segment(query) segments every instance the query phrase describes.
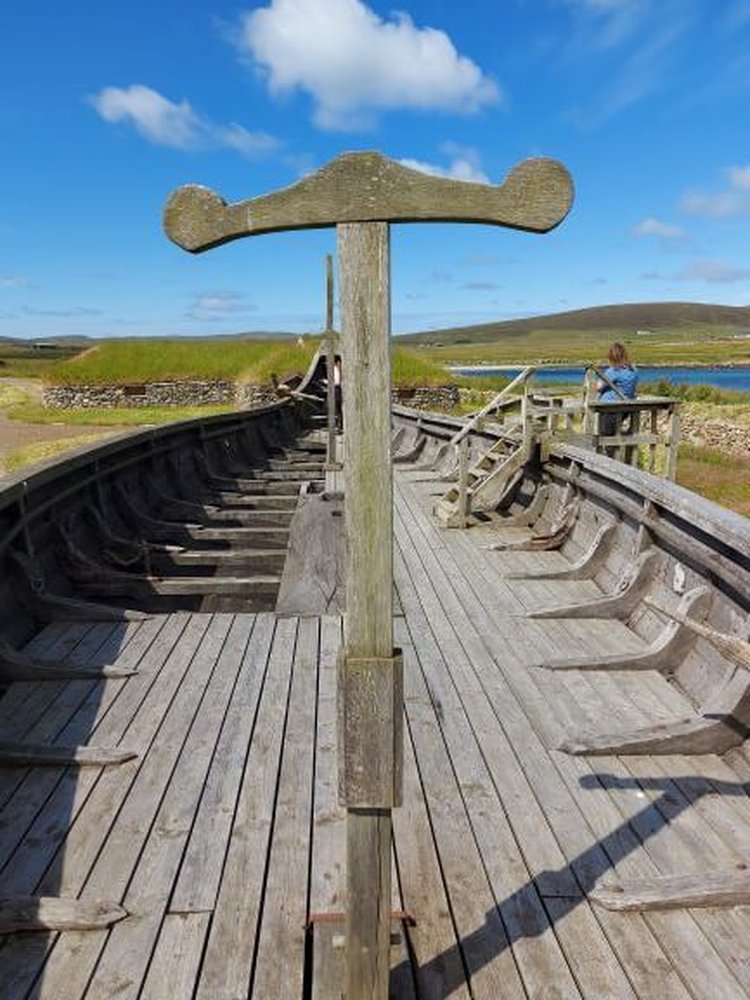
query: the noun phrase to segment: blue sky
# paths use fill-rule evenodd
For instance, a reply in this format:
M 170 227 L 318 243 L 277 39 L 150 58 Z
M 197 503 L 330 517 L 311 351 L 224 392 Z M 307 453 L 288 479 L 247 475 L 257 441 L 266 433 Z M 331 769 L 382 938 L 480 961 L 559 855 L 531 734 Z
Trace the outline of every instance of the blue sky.
M 367 149 L 467 180 L 499 182 L 515 162 L 542 154 L 564 161 L 576 184 L 576 205 L 561 227 L 545 237 L 480 226 L 393 226 L 392 239 L 393 328 L 402 332 L 617 302 L 673 300 L 750 304 L 750 0 L 407 0 L 399 5 L 357 0 L 268 0 L 260 4 L 158 0 L 10 4 L 4 12 L 0 125 L 5 142 L 0 164 L 0 336 L 202 334 L 248 330 L 318 330 L 322 327 L 324 255 L 335 250 L 334 231 L 293 232 L 244 240 L 194 257 L 169 244 L 161 230 L 161 211 L 171 190 L 186 182 L 204 183 L 232 202 L 287 185 L 344 150 Z

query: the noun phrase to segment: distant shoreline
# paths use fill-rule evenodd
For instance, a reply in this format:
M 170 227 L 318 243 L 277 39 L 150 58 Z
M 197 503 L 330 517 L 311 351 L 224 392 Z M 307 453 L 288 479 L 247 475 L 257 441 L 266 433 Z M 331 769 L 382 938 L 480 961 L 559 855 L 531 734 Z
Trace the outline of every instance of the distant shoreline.
M 488 370 L 503 372 L 521 371 L 525 367 L 542 367 L 546 369 L 558 369 L 585 368 L 586 364 L 582 362 L 533 363 L 497 364 L 486 362 L 475 364 L 450 364 L 445 367 L 452 372 L 484 372 Z M 686 361 L 678 363 L 672 362 L 651 362 L 635 367 L 642 368 L 687 369 L 730 370 L 745 369 L 750 370 L 750 362 L 733 362 L 717 363 L 695 362 Z

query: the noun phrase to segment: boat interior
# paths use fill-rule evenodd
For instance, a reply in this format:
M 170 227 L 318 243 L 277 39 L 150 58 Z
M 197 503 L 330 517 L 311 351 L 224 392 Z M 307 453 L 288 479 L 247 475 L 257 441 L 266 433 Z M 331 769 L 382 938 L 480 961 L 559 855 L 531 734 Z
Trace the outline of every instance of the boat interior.
M 345 816 L 337 785 L 337 663 L 345 624 L 344 539 L 341 474 L 329 466 L 318 370 L 298 394 L 266 407 L 124 435 L 0 483 L 0 996 L 7 1000 L 220 1000 L 339 997 L 346 885 Z M 569 442 L 543 440 L 506 478 L 501 497 L 474 505 L 461 527 L 447 527 L 439 512 L 456 500 L 458 418 L 393 407 L 395 629 L 404 664 L 403 803 L 393 811 L 391 996 L 408 1000 L 444 997 L 522 1000 L 734 1000 L 750 996 L 750 644 L 750 522 L 662 479 Z M 477 469 L 509 431 L 488 421 L 467 434 L 468 464 Z

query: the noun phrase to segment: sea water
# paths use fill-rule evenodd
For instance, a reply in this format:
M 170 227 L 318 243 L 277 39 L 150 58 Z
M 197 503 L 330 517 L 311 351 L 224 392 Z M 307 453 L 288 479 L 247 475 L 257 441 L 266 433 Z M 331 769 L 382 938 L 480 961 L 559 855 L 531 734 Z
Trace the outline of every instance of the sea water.
M 704 367 L 638 366 L 640 383 L 655 382 L 663 379 L 675 384 L 697 384 L 708 385 L 727 390 L 750 392 L 750 366 L 724 367 L 726 366 Z M 583 382 L 584 368 L 577 366 L 556 366 L 539 369 L 533 375 L 534 383 L 568 383 L 579 384 Z M 483 376 L 513 378 L 523 370 L 519 367 L 466 366 L 450 368 L 457 374 L 471 376 Z

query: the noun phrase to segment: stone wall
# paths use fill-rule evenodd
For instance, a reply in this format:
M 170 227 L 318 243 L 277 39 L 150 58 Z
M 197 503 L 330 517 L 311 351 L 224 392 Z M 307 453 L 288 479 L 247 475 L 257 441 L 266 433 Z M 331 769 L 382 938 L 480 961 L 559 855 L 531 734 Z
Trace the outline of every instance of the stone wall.
M 730 421 L 719 418 L 704 418 L 690 412 L 688 408 L 684 408 L 682 416 L 682 435 L 684 440 L 696 445 L 712 448 L 730 454 L 746 457 L 750 452 L 750 430 Z
M 162 406 L 198 406 L 210 404 L 236 404 L 242 407 L 264 405 L 278 398 L 271 387 L 264 387 L 219 380 L 195 380 L 176 382 L 158 382 L 135 385 L 89 385 L 44 387 L 43 404 L 52 409 Z
M 392 392 L 392 401 L 396 404 L 417 409 L 443 411 L 453 409 L 459 403 L 459 390 L 456 385 L 448 384 L 441 386 L 413 387 L 409 388 L 393 387 Z
M 216 380 L 215 381 L 158 382 L 140 385 L 89 385 L 44 387 L 43 404 L 52 409 L 162 406 L 197 406 L 209 404 L 235 404 L 243 408 L 266 405 L 279 399 L 272 387 Z M 444 410 L 453 408 L 459 401 L 459 391 L 455 385 L 408 388 L 394 388 L 392 392 L 393 403 L 425 410 Z

